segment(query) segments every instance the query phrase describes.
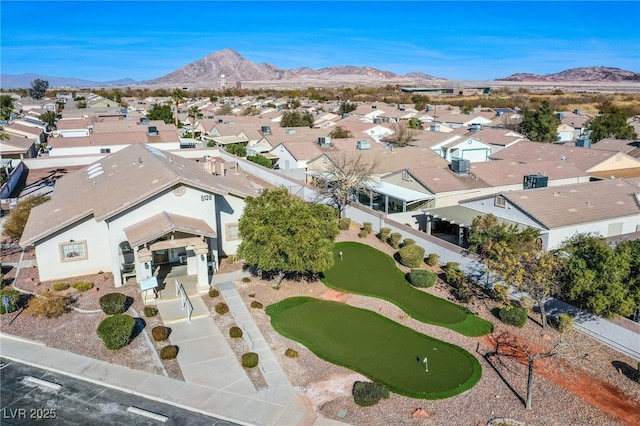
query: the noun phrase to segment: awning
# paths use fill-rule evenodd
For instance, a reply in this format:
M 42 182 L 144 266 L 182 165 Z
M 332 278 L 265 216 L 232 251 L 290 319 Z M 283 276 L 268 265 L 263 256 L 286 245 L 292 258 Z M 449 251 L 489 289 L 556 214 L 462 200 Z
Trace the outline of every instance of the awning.
M 377 193 L 390 196 L 407 202 L 411 202 L 427 200 L 435 198 L 434 194 L 425 193 L 417 191 L 397 185 L 386 182 L 379 181 L 377 182 L 371 182 L 367 184 L 367 188 Z
M 194 235 L 214 238 L 216 235 L 215 231 L 203 220 L 174 214 L 165 212 L 162 212 L 136 224 L 123 229 L 131 247 L 136 247 L 161 237 L 166 234 L 174 231 L 178 231 Z
M 481 212 L 461 206 L 451 206 L 447 207 L 435 208 L 421 210 L 427 215 L 438 218 L 453 224 L 457 224 L 466 227 L 470 227 L 472 222 L 475 217 L 484 215 Z

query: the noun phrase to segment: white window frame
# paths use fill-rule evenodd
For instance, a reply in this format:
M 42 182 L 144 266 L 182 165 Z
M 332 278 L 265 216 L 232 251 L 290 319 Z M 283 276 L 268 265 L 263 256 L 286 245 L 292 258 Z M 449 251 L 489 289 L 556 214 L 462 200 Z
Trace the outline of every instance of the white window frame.
M 494 198 L 494 206 L 502 208 L 506 208 L 507 207 L 507 203 L 505 198 L 504 197 L 500 195 L 496 195 Z
M 61 262 L 70 262 L 84 260 L 88 259 L 88 255 L 87 246 L 86 240 L 78 241 L 72 240 L 68 242 L 59 243 L 59 251 Z
M 239 224 L 240 223 L 237 222 L 233 223 L 226 223 L 225 226 L 225 237 L 226 241 L 236 241 L 240 239 L 239 232 Z

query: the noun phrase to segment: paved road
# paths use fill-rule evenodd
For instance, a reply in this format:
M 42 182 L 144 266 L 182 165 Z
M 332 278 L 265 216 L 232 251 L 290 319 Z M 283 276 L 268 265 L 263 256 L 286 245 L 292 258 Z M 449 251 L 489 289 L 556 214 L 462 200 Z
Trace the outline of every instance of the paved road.
M 198 426 L 210 425 L 221 426 L 236 425 L 233 423 L 199 414 L 83 381 L 0 358 L 0 387 L 1 393 L 0 424 L 5 425 L 87 425 L 98 426 L 125 425 L 130 426 L 157 425 L 161 424 Z M 132 406 L 168 417 L 166 423 L 126 411 Z M 57 390 L 27 381 L 27 377 L 32 377 L 63 386 Z

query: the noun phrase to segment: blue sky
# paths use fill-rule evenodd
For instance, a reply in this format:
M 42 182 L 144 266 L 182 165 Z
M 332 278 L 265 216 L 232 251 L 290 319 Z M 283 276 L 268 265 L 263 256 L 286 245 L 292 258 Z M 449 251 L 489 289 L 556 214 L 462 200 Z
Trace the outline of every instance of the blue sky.
M 12 74 L 32 73 L 103 81 L 127 78 L 142 80 L 157 78 L 224 48 L 231 48 L 255 63 L 268 62 L 284 70 L 306 66 L 315 69 L 338 65 L 370 66 L 399 74 L 415 71 L 449 79 L 480 80 L 500 78 L 519 72 L 547 74 L 583 66 L 612 66 L 640 73 L 640 2 L 579 1 L 561 2 L 496 1 L 484 2 L 446 1 L 353 1 L 262 1 L 192 2 L 170 1 L 1 1 L 0 71 Z

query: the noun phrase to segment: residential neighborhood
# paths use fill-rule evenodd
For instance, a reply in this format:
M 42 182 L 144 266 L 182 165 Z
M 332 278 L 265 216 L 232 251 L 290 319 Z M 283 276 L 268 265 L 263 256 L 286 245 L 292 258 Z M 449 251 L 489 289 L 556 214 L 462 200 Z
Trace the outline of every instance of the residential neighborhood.
M 365 424 L 366 408 L 353 404 L 352 385 L 367 379 L 367 372 L 344 364 L 283 332 L 274 307 L 284 298 L 299 296 L 352 303 L 469 352 L 483 373 L 471 373 L 467 390 L 443 390 L 444 399 L 390 386 L 396 406 L 412 409 L 400 420 L 387 411 L 371 424 L 450 424 L 455 399 L 484 401 L 477 417 L 454 424 L 485 424 L 498 408 L 485 411 L 497 398 L 523 399 L 525 383 L 491 363 L 500 356 L 498 329 L 516 335 L 519 331 L 495 313 L 506 306 L 523 307 L 523 294 L 533 301 L 523 338 L 542 345 L 564 337 L 563 332 L 538 327 L 570 313 L 573 335 L 593 345 L 579 362 L 587 366 L 589 357 L 620 357 L 617 366 L 595 378 L 604 382 L 612 376 L 634 408 L 640 404 L 635 372 L 640 355 L 640 307 L 631 296 L 638 279 L 620 277 L 625 299 L 600 312 L 579 302 L 582 290 L 568 296 L 550 285 L 541 298 L 515 278 L 517 268 L 494 261 L 491 243 L 508 234 L 536 252 L 538 262 L 549 254 L 557 262 L 578 255 L 581 237 L 608 253 L 621 253 L 630 274 L 638 273 L 635 246 L 640 236 L 640 116 L 626 117 L 635 138 L 593 138 L 593 121 L 607 111 L 552 111 L 551 140 L 536 140 L 526 124 L 532 107 L 463 106 L 453 97 L 419 107 L 406 94 L 403 102 L 259 95 L 190 96 L 187 90 L 174 89 L 173 96 L 124 96 L 118 101 L 92 91 L 57 91 L 54 96 L 35 99 L 8 92 L 13 107 L 2 122 L 0 145 L 2 180 L 3 272 L 7 287 L 39 299 L 62 294 L 74 301 L 61 316 L 103 315 L 103 295 L 120 293 L 130 299 L 127 312 L 145 313 L 147 343 L 134 338 L 116 352 L 105 349 L 70 350 L 74 364 L 108 369 L 113 355 L 114 375 L 123 378 L 131 367 L 153 398 L 188 407 L 201 400 L 201 412 L 238 424 L 318 425 Z M 272 259 L 316 256 L 287 251 L 322 242 L 320 237 L 304 239 L 311 222 L 286 222 L 286 231 L 271 233 L 269 225 L 307 217 L 305 206 L 327 206 L 329 213 L 313 213 L 329 220 L 337 233 L 327 253 L 331 264 L 349 261 L 353 244 L 364 244 L 388 254 L 391 262 L 408 278 L 415 270 L 428 269 L 438 284 L 418 289 L 454 303 L 491 325 L 492 333 L 436 331 L 446 321 L 426 320 L 385 295 L 373 302 L 371 291 L 350 291 L 322 280 L 329 270 L 289 269 Z M 638 424 L 635 414 L 620 415 L 596 403 L 546 376 L 539 388 L 586 408 L 564 424 Z M 15 314 L 10 325 L 2 324 L 2 345 L 21 354 L 43 335 L 31 325 L 38 317 Z M 499 414 L 527 424 L 562 424 L 562 418 L 532 410 L 529 389 L 527 406 Z M 246 218 L 267 197 L 283 191 L 291 199 L 262 220 L 247 224 Z M 160 351 L 161 342 L 151 341 L 150 326 L 171 328 L 167 335 L 176 352 L 168 361 Z M 25 215 L 17 238 L 6 237 L 20 208 L 40 197 Z M 421 249 L 417 265 L 408 266 L 403 249 L 415 245 Z M 332 374 L 290 364 L 312 358 Z M 259 368 L 246 367 L 243 351 L 260 354 Z M 241 342 L 224 336 L 232 325 L 240 328 Z M 490 393 L 472 390 L 477 380 L 488 380 Z M 22 327 L 34 329 L 15 341 L 9 335 Z M 42 356 L 65 345 L 43 343 Z M 92 282 L 87 292 L 72 290 L 77 282 Z M 282 290 L 271 290 L 275 275 L 285 282 Z M 117 390 L 131 387 L 126 380 L 112 379 Z M 148 351 L 137 363 L 129 350 Z M 419 367 L 428 369 L 427 357 L 418 354 Z M 485 225 L 490 238 L 479 243 Z M 509 379 L 519 391 L 509 392 Z M 174 389 L 164 396 L 161 387 Z

